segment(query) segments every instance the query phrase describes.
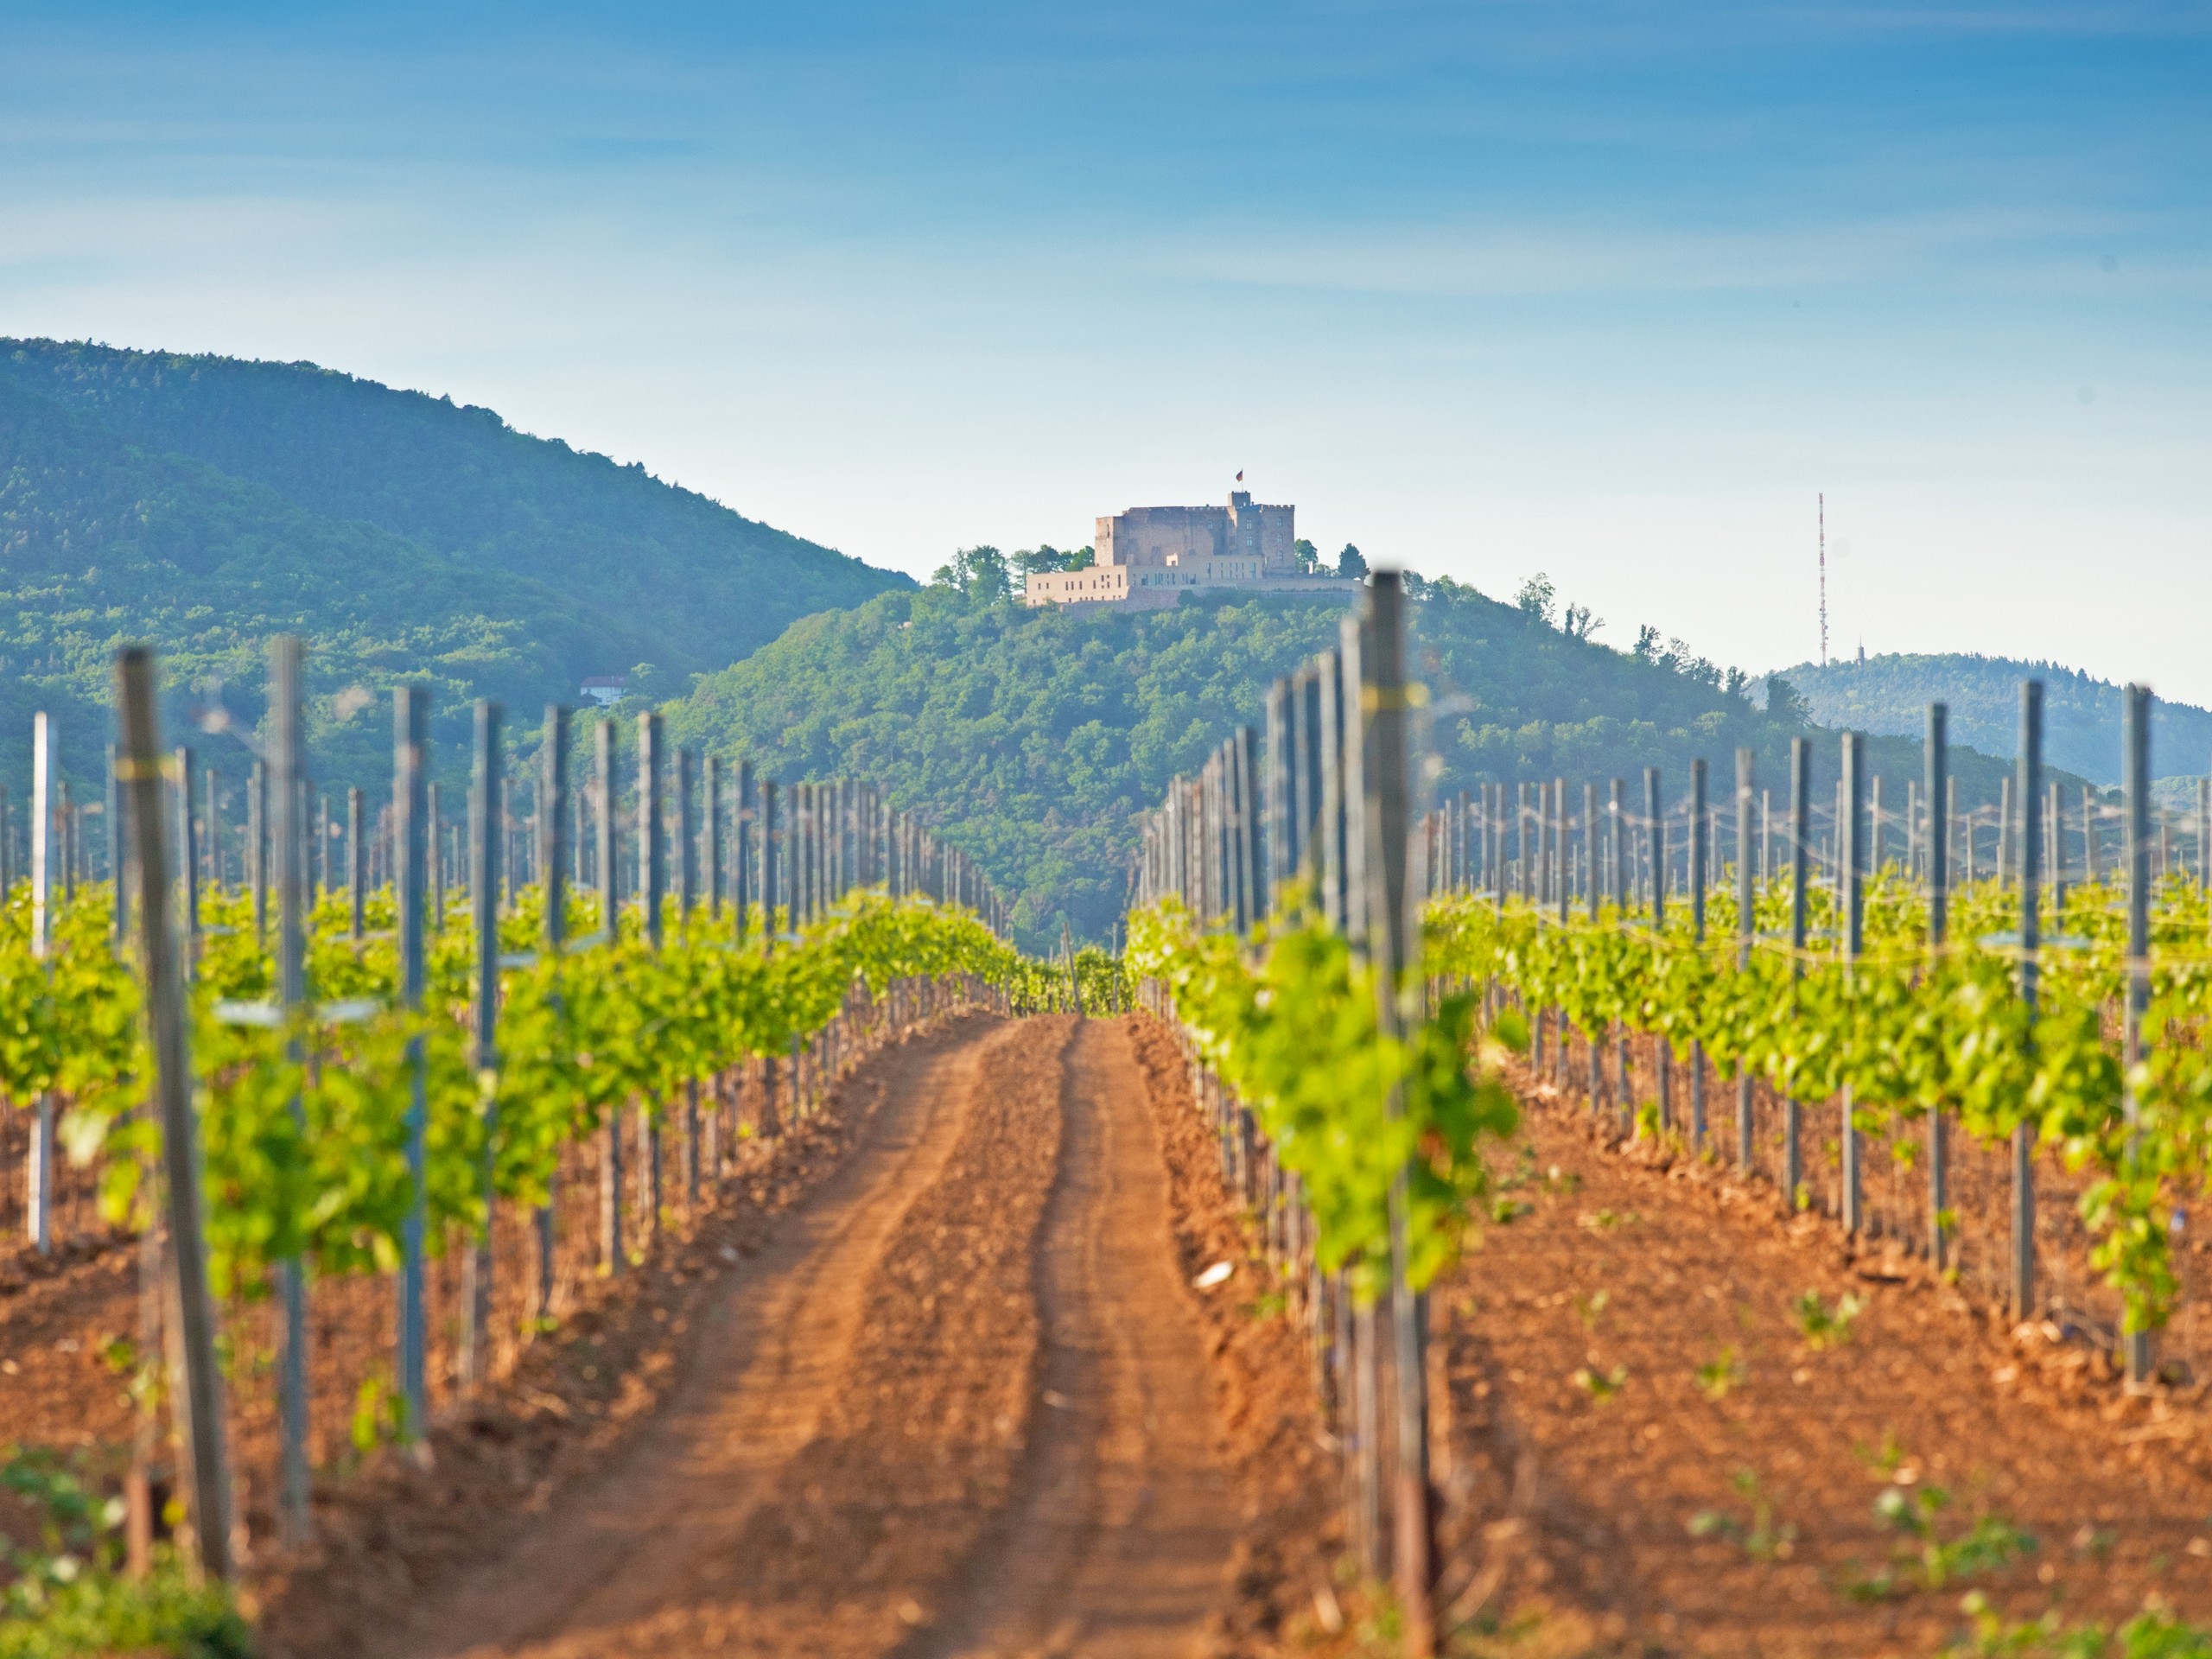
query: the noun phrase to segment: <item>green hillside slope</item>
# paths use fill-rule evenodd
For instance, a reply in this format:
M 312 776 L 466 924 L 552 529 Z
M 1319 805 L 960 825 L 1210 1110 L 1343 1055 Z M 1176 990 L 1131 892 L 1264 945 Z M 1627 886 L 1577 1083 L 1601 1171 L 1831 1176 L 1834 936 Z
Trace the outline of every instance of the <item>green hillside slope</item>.
M 369 523 L 482 575 L 530 579 L 570 601 L 605 634 L 565 668 L 621 673 L 644 659 L 677 676 L 725 665 L 775 637 L 798 617 L 912 584 L 910 580 L 742 517 L 702 495 L 658 481 L 642 470 L 513 430 L 497 414 L 315 366 L 138 352 L 41 340 L 0 340 L 0 378 L 65 406 L 138 447 L 196 459 L 324 519 Z M 650 658 L 638 657 L 639 639 L 652 640 Z
M 465 729 L 467 698 L 491 694 L 525 709 L 563 687 L 607 634 L 605 621 L 534 580 L 461 566 L 368 524 L 321 519 L 260 488 L 181 456 L 149 452 L 0 377 L 0 765 L 12 790 L 28 776 L 30 715 L 43 708 L 61 720 L 66 770 L 88 779 L 108 734 L 112 652 L 126 640 L 148 639 L 161 651 L 171 731 L 181 731 L 187 705 L 220 702 L 247 720 L 259 717 L 267 636 L 287 630 L 310 637 L 311 738 L 321 774 L 334 782 L 389 779 L 390 731 L 370 707 L 340 719 L 335 695 L 355 683 L 379 687 L 404 676 L 431 684 L 444 737 Z
M 1103 937 L 1123 905 L 1135 816 L 1157 803 L 1170 776 L 1194 767 L 1238 721 L 1258 721 L 1266 683 L 1337 639 L 1340 602 L 1297 596 L 1190 599 L 1174 611 L 1124 613 L 985 602 L 935 586 L 807 620 L 749 659 L 708 677 L 670 710 L 672 741 L 744 755 L 785 779 L 843 773 L 884 780 L 899 806 L 923 812 L 977 858 L 1002 890 L 1021 897 L 1017 921 L 1030 942 L 1054 943 L 1062 915 L 1088 938 Z M 1766 785 L 1786 794 L 1788 741 L 1801 728 L 1753 708 L 1743 688 L 1682 652 L 1624 652 L 1570 637 L 1541 618 L 1448 582 L 1427 583 L 1414 620 L 1419 662 L 1445 713 L 1433 734 L 1441 794 L 1492 780 L 1640 779 L 1640 767 L 1659 764 L 1670 802 L 1686 787 L 1692 757 L 1708 760 L 1716 791 L 1732 786 L 1735 747 L 1754 747 Z M 1900 805 L 1921 765 L 1917 744 L 1891 741 L 1878 747 L 1889 801 Z M 1969 798 L 1993 798 L 2001 766 L 1966 754 L 1958 762 Z M 1833 791 L 1839 745 L 1819 734 L 1815 790 Z
M 2123 688 L 2056 664 L 1961 653 L 1924 655 L 1890 654 L 1821 666 L 1808 663 L 1780 671 L 1807 699 L 1815 719 L 1825 725 L 1903 734 L 1923 732 L 1927 702 L 1945 701 L 1954 737 L 1992 754 L 2010 756 L 2017 752 L 2020 683 L 2038 677 L 2045 683 L 2045 748 L 2048 760 L 2109 788 L 2121 782 Z M 2158 777 L 2197 776 L 2212 762 L 2212 711 L 2185 703 L 2155 702 L 2152 723 L 2152 771 Z

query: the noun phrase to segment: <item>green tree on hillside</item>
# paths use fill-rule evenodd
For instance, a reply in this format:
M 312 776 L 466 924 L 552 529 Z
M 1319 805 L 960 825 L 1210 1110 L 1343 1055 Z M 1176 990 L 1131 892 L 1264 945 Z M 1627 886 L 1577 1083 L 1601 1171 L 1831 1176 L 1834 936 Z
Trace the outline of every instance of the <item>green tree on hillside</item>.
M 931 576 L 932 585 L 952 589 L 965 596 L 988 601 L 1007 597 L 1013 592 L 1009 565 L 1007 556 L 995 547 L 982 545 L 957 550 L 950 563 L 938 568 Z
M 1337 573 L 1341 579 L 1363 579 L 1369 573 L 1368 563 L 1356 545 L 1347 543 L 1338 556 Z
M 705 747 L 785 781 L 844 775 L 877 779 L 897 807 L 920 812 L 1020 904 L 1016 920 L 1027 944 L 1054 946 L 1064 918 L 1085 938 L 1103 939 L 1126 900 L 1135 824 L 1176 774 L 1192 772 L 1237 724 L 1260 721 L 1268 683 L 1335 643 L 1351 587 L 1318 595 L 1194 593 L 1173 609 L 1142 613 L 1105 607 L 1027 607 L 963 592 L 950 582 L 804 620 L 771 647 L 700 683 L 669 710 L 671 741 Z M 1786 786 L 1789 738 L 1799 730 L 1752 707 L 1741 674 L 1733 682 L 1677 643 L 1642 658 L 1570 635 L 1447 578 L 1425 582 L 1411 617 L 1414 661 L 1444 716 L 1425 726 L 1435 798 L 1490 783 L 1559 778 L 1600 783 L 1656 764 L 1671 799 L 1685 788 L 1693 756 L 1731 777 L 1735 747 L 1751 745 L 1768 787 Z M 1916 745 L 1888 739 L 1876 745 L 1876 765 L 1896 800 L 1921 766 Z M 1961 754 L 1957 767 L 1965 799 L 1993 798 L 2003 767 Z M 1815 789 L 1832 791 L 1840 746 L 1816 742 Z

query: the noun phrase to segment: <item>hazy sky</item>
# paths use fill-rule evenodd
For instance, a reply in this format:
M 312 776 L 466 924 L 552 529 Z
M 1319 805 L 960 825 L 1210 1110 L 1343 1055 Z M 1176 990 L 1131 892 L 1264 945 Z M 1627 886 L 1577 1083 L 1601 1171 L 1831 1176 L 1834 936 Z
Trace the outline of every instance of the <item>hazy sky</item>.
M 1261 499 L 1296 503 L 1303 535 L 1505 594 L 1541 568 L 1625 645 L 1646 621 L 1722 662 L 1765 669 L 1815 652 L 1815 496 L 1827 493 L 1833 650 L 1974 649 L 2051 658 L 2212 702 L 2212 3 L 1758 5 L 1512 3 L 659 6 L 132 6 L 13 0 L 0 53 L 0 332 L 303 359 L 495 408 L 520 428 L 609 453 L 806 536 L 923 575 L 959 543 L 1081 545 L 1100 512 L 1220 499 L 1240 467 Z

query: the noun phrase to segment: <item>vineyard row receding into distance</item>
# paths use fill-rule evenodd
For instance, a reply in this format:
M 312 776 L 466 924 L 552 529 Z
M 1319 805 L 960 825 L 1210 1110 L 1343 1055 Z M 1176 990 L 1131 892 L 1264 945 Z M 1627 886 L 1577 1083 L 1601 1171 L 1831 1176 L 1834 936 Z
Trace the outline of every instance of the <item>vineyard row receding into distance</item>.
M 105 810 L 119 858 L 111 880 L 87 880 L 79 816 L 55 787 L 55 731 L 37 717 L 29 863 L 0 909 L 0 1087 L 29 1119 L 22 1222 L 30 1245 L 49 1256 L 137 1237 L 141 1330 L 117 1365 L 130 1373 L 141 1417 L 114 1566 L 162 1586 L 229 1577 L 256 1531 L 297 1542 L 309 1527 L 311 1488 L 382 1441 L 418 1445 L 434 1414 L 495 1378 L 596 1279 L 622 1274 L 676 1217 L 694 1217 L 748 1154 L 810 1116 L 823 1091 L 875 1047 L 969 1007 L 1017 1013 L 1118 1000 L 1110 963 L 1092 949 L 1047 963 L 1020 956 L 987 925 L 1005 906 L 971 862 L 868 787 L 842 780 L 790 786 L 704 766 L 704 826 L 698 825 L 690 756 L 667 764 L 656 715 L 640 717 L 634 823 L 618 815 L 611 722 L 598 723 L 591 786 L 571 785 L 569 710 L 549 708 L 533 814 L 517 824 L 502 760 L 503 710 L 479 702 L 467 814 L 440 857 L 427 772 L 427 698 L 404 686 L 395 694 L 395 786 L 376 880 L 356 791 L 342 887 L 312 883 L 299 640 L 273 642 L 271 712 L 254 766 L 236 884 L 194 855 L 215 839 L 213 810 L 194 811 L 191 755 L 157 742 L 148 652 L 118 658 L 122 739 Z M 62 1604 L 93 1586 L 60 1559 L 38 1593 Z M 175 1484 L 179 1551 L 161 1541 L 160 1493 Z M 156 1424 L 165 1398 L 175 1426 L 168 1452 Z M 636 880 L 619 881 L 626 840 Z
M 1925 779 L 1885 820 L 1858 734 L 1842 734 L 1842 775 L 1832 813 L 1810 800 L 1811 741 L 1796 739 L 1783 813 L 1739 751 L 1732 799 L 1717 810 L 1701 760 L 1676 803 L 1651 768 L 1641 785 L 1496 785 L 1421 813 L 1409 810 L 1408 766 L 1426 689 L 1407 683 L 1400 594 L 1386 573 L 1343 626 L 1341 645 L 1270 689 L 1264 728 L 1241 728 L 1144 823 L 1128 968 L 1141 1001 L 1176 1023 L 1220 1137 L 1224 1172 L 1254 1206 L 1311 1333 L 1319 1383 L 1346 1463 L 1347 1531 L 1367 1571 L 1395 1584 L 1409 1652 L 1428 1652 L 1452 1587 L 1435 1559 L 1425 1291 L 1492 1190 L 1481 1146 L 1516 1125 L 1503 1071 L 1478 1055 L 1525 1052 L 1529 1083 L 1583 1104 L 1611 1135 L 1766 1179 L 1783 1215 L 1823 1210 L 1863 1249 L 1915 1255 L 2017 1320 L 2095 1351 L 2138 1390 L 2212 1376 L 2212 1283 L 2187 1236 L 2188 1204 L 2212 1181 L 2212 1057 L 2199 1039 L 2212 1007 L 2212 912 L 2203 866 L 2186 873 L 2151 798 L 2148 692 L 2129 689 L 2121 810 L 2083 798 L 2075 867 L 2064 855 L 2071 811 L 2043 777 L 2041 684 L 2023 684 L 2018 771 L 1994 817 L 1994 858 L 1976 862 L 1977 817 L 1955 810 L 1942 704 L 1929 709 Z M 2153 1610 L 2120 1634 L 2128 1641 L 2194 1637 Z M 2196 846 L 2212 846 L 2212 782 L 2200 786 Z M 1725 1078 L 1732 1125 L 1713 1103 Z
M 111 1238 L 136 1241 L 143 1312 L 130 1369 L 140 1417 L 118 1564 L 158 1583 L 226 1579 L 256 1533 L 301 1540 L 314 1494 L 387 1440 L 409 1455 L 441 1411 L 493 1382 L 585 1294 L 696 1217 L 747 1160 L 804 1124 L 826 1086 L 874 1048 L 957 1011 L 1149 1008 L 1176 1032 L 1254 1240 L 1310 1338 L 1315 1386 L 1344 1466 L 1345 1530 L 1357 1566 L 1390 1595 L 1406 1652 L 1432 1653 L 1477 1579 L 1440 1554 L 1427 1293 L 1492 1209 L 1494 1156 L 1522 1125 L 1515 1087 L 1586 1092 L 1590 1117 L 1617 1136 L 1767 1179 L 1780 1212 L 1826 1209 L 1867 1248 L 1912 1253 L 2120 1363 L 2139 1389 L 2204 1373 L 2184 1203 L 2206 1183 L 2205 883 L 2153 868 L 2145 697 L 2131 701 L 2122 880 L 2047 881 L 2044 851 L 2059 806 L 2043 787 L 2037 687 L 2024 689 L 2019 777 L 1991 880 L 1952 881 L 1970 829 L 1913 809 L 1903 863 L 1878 860 L 1860 740 L 1847 733 L 1832 860 L 1815 843 L 1808 743 L 1796 744 L 1786 818 L 1759 808 L 1749 755 L 1738 755 L 1729 867 L 1700 763 L 1678 809 L 1647 772 L 1639 807 L 1556 782 L 1421 810 L 1414 798 L 1426 689 L 1408 679 L 1403 586 L 1380 572 L 1344 621 L 1338 647 L 1271 688 L 1264 731 L 1243 728 L 1141 823 L 1126 952 L 1024 958 L 985 924 L 1006 909 L 977 874 L 862 785 L 767 783 L 710 767 L 702 827 L 684 762 L 670 768 L 652 715 L 639 726 L 634 886 L 624 898 L 611 728 L 600 726 L 592 788 L 571 788 L 566 714 L 550 709 L 529 835 L 513 835 L 498 709 L 480 704 L 467 823 L 435 858 L 422 696 L 397 692 L 387 887 L 371 887 L 365 816 L 350 811 L 346 885 L 311 891 L 298 641 L 279 640 L 238 885 L 200 887 L 189 760 L 158 742 L 149 653 L 118 658 L 120 880 L 79 882 L 41 720 L 29 874 L 10 891 L 0 944 L 6 1090 L 29 1118 L 27 1225 L 41 1249 L 65 1249 L 96 1187 Z M 1910 810 L 1949 799 L 1941 709 Z M 1716 1132 L 1714 1077 L 1733 1081 L 1735 1135 Z M 159 1491 L 175 1481 L 178 1548 L 161 1541 Z

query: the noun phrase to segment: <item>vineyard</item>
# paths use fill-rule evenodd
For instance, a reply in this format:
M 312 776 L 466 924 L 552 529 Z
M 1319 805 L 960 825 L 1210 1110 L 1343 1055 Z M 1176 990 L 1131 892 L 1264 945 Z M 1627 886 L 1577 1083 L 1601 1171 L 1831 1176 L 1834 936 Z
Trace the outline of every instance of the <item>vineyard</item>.
M 1877 858 L 1863 744 L 1844 735 L 1842 779 L 1824 836 L 1808 799 L 1809 741 L 1796 744 L 1780 836 L 1739 755 L 1732 812 L 1708 803 L 1705 765 L 1666 803 L 1656 770 L 1633 812 L 1623 782 L 1498 786 L 1422 816 L 1408 808 L 1408 734 L 1427 690 L 1408 684 L 1386 577 L 1339 648 L 1278 684 L 1262 731 L 1248 727 L 1179 783 L 1147 828 L 1131 976 L 1182 1032 L 1222 1137 L 1224 1166 L 1267 1227 L 1311 1337 L 1325 1409 L 1344 1450 L 1346 1533 L 1370 1580 L 1390 1583 L 1408 1651 L 1575 1630 L 1559 1649 L 1612 1652 L 1642 1626 L 1650 1638 L 1688 1635 L 1683 1608 L 1699 1604 L 1697 1651 L 2197 1653 L 2212 1641 L 2177 1618 L 2171 1556 L 2129 1541 L 2133 1574 L 2107 1560 L 2132 1514 L 2140 1531 L 2168 1532 L 2203 1472 L 2190 1452 L 2117 1484 L 2130 1505 L 2101 1503 L 2083 1480 L 2066 1495 L 2096 1617 L 2075 1617 L 2037 1540 L 1988 1494 L 2002 1484 L 1989 1427 L 1946 1412 L 1942 1450 L 1897 1440 L 1925 1405 L 1904 1403 L 1852 1449 L 1883 1490 L 1870 1507 L 1888 1565 L 1859 1559 L 1821 1573 L 1837 1598 L 1824 1624 L 1717 1606 L 1687 1584 L 1670 1611 L 1594 1623 L 1522 1586 L 1532 1624 L 1501 1599 L 1513 1551 L 1495 1547 L 1533 1527 L 1438 1469 L 1484 1460 L 1519 1485 L 1499 1447 L 1453 1444 L 1455 1406 L 1509 1442 L 1560 1414 L 1559 1440 L 1623 1406 L 1640 1385 L 1701 1401 L 1741 1458 L 1761 1431 L 1750 1356 L 1775 1343 L 1781 1289 L 1711 1254 L 1712 1218 L 1674 1216 L 1643 1243 L 1662 1263 L 1695 1255 L 1702 1287 L 1662 1268 L 1667 1290 L 1639 1335 L 1677 1376 L 1639 1378 L 1600 1335 L 1640 1299 L 1580 1274 L 1572 1258 L 1613 1254 L 1546 1224 L 1569 1198 L 1617 1173 L 1579 1148 L 1764 1210 L 1758 1254 L 1828 1230 L 1851 1276 L 1840 1294 L 1815 1284 L 1786 1302 L 1799 1354 L 1808 1360 L 1851 1343 L 1879 1287 L 1912 1285 L 1955 1311 L 1961 1324 L 1930 1367 L 1955 1390 L 1961 1357 L 1986 1341 L 2020 1351 L 1991 1367 L 2001 1395 L 2031 1366 L 2069 1402 L 2102 1395 L 2113 1462 L 2140 1468 L 2145 1443 L 2194 1447 L 2202 1351 L 2203 1274 L 2189 1207 L 2206 1185 L 2202 880 L 2152 835 L 2145 695 L 2132 692 L 2120 881 L 2101 880 L 2101 824 L 2084 820 L 2084 879 L 2069 886 L 2063 812 L 2041 773 L 2039 687 L 2024 692 L 2018 790 L 2002 805 L 1995 876 L 1957 883 L 1957 855 L 1972 869 L 1975 825 L 1943 809 L 1948 759 L 1941 705 L 1930 709 L 1926 786 L 1907 804 L 1904 858 Z M 1802 1597 L 1809 1523 L 1780 1520 L 1771 1476 L 1744 1464 L 1732 1500 L 1683 1513 L 1644 1586 L 1726 1570 L 1731 1544 L 1773 1570 L 1752 1598 Z M 1516 1316 L 1571 1304 L 1582 1325 L 1581 1364 L 1557 1369 L 1568 1405 L 1524 1372 L 1497 1363 L 1516 1338 L 1559 1350 Z M 1980 1515 L 1955 1522 L 1931 1472 L 1971 1459 Z M 1687 1402 L 1640 1425 L 1628 1457 L 1680 1439 Z M 1736 1306 L 1736 1338 L 1676 1304 L 1700 1291 Z M 1599 1236 L 1644 1222 L 1640 1210 L 1580 1209 Z M 1891 1393 L 1924 1339 L 1852 1398 Z M 1503 1383 L 1526 1417 L 1517 1436 L 1488 1398 Z M 1712 1489 L 1709 1467 L 1666 1494 L 1678 1512 L 1683 1484 Z M 1512 1241 L 1548 1233 L 1549 1249 L 1529 1257 Z
M 421 702 L 396 697 L 393 807 L 377 826 L 351 801 L 339 861 L 304 771 L 296 644 L 279 641 L 245 824 L 154 734 L 146 657 L 123 658 L 111 874 L 88 868 L 41 722 L 28 872 L 0 910 L 0 1086 L 19 1107 L 24 1252 L 0 1287 L 5 1481 L 39 1521 L 0 1616 L 0 1653 L 782 1653 L 2183 1655 L 2212 1651 L 2212 1467 L 2200 1446 L 2212 1289 L 2188 1219 L 2207 1169 L 2207 890 L 2153 831 L 2140 698 L 2116 858 L 2085 815 L 2078 877 L 2040 766 L 2033 687 L 1991 870 L 1950 789 L 1940 707 L 1897 836 L 1885 836 L 1853 735 L 1824 823 L 1802 739 L 1781 813 L 1741 753 L 1732 798 L 1715 803 L 1697 761 L 1684 799 L 1548 782 L 1421 807 L 1414 789 L 1432 690 L 1408 676 L 1406 596 L 1385 572 L 1340 636 L 1143 821 L 1125 950 L 1024 957 L 996 931 L 1012 907 L 959 855 L 864 784 L 757 779 L 747 764 L 665 752 L 656 715 L 639 720 L 628 805 L 601 720 L 588 782 L 571 781 L 568 712 L 549 709 L 535 778 L 505 766 L 501 710 L 480 706 L 466 814 L 448 822 L 429 788 Z

